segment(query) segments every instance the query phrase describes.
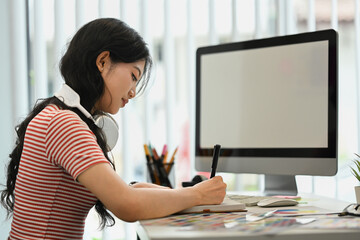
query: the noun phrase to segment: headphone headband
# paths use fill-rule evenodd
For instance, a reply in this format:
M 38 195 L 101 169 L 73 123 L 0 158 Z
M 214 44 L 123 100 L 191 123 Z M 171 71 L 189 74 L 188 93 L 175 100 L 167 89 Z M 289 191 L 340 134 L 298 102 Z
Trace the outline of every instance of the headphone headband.
M 66 84 L 63 84 L 62 88 L 54 94 L 58 99 L 64 102 L 64 104 L 65 104 L 70 107 L 75 107 L 79 109 L 86 117 L 91 119 L 95 122 L 92 116 L 80 103 L 80 97 L 77 92 L 74 91 L 71 87 Z

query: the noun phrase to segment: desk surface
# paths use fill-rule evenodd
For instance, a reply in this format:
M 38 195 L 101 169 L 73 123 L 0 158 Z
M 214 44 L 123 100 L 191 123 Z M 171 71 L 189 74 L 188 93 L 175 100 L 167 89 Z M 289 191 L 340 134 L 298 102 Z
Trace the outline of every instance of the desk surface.
M 275 234 L 269 233 L 257 233 L 244 231 L 231 227 L 232 222 L 225 219 L 225 214 L 217 215 L 222 217 L 223 224 L 217 228 L 209 229 L 202 227 L 182 226 L 177 226 L 173 224 L 166 225 L 160 221 L 168 219 L 170 217 L 161 219 L 141 221 L 137 224 L 137 234 L 141 240 L 166 240 L 195 239 L 201 240 L 216 239 L 255 239 L 259 240 L 266 239 L 276 240 L 277 239 L 285 240 L 324 239 L 328 240 L 335 239 L 339 239 L 343 240 L 350 239 L 359 239 L 360 233 L 360 228 L 345 229 L 335 228 L 331 229 L 327 228 L 322 229 L 306 227 L 306 225 L 310 226 L 310 224 L 306 224 L 300 227 L 293 227 L 283 228 Z M 299 204 L 299 208 L 310 209 L 312 208 L 325 210 L 328 213 L 340 212 L 350 203 L 333 199 L 306 194 L 301 194 L 303 203 Z M 310 215 L 300 218 L 313 218 L 317 219 L 313 223 L 326 220 L 330 218 L 336 220 L 345 218 L 340 218 L 335 215 Z M 272 210 L 267 208 L 252 207 L 248 207 L 248 213 L 257 213 Z M 267 218 L 268 223 L 277 219 L 288 219 L 290 218 L 278 217 Z M 276 208 L 282 211 L 293 207 Z M 354 221 L 360 221 L 360 218 L 355 218 Z M 290 219 L 299 219 L 300 217 L 293 217 Z M 196 217 L 202 218 L 201 214 Z M 233 212 L 231 218 L 236 214 Z M 191 216 L 187 214 L 188 220 Z M 181 218 L 174 221 L 181 221 Z M 204 218 L 209 216 L 204 214 Z M 176 217 L 180 218 L 180 214 Z M 229 229 L 225 227 L 230 226 Z

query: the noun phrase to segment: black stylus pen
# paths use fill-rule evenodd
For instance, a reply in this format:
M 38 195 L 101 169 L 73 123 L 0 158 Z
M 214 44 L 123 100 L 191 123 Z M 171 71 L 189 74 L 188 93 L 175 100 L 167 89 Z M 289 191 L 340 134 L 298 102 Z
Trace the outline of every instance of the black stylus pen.
M 217 144 L 215 145 L 214 146 L 214 151 L 213 155 L 212 166 L 211 165 L 212 170 L 211 173 L 210 178 L 213 178 L 215 176 L 218 162 L 218 158 L 220 153 L 220 148 L 222 147 L 218 144 Z

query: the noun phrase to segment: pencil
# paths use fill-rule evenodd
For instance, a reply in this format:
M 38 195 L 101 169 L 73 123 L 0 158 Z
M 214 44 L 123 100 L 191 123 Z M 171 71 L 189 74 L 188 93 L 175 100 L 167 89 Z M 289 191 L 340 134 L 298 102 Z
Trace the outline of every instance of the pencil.
M 170 171 L 175 158 L 175 155 L 178 149 L 178 148 L 177 146 L 167 166 L 166 172 L 167 172 L 168 175 Z
M 157 168 L 159 175 L 158 174 L 160 181 L 160 185 L 165 186 L 172 188 L 172 186 L 168 178 L 163 164 L 162 161 L 157 153 L 156 149 L 154 148 L 152 148 L 153 156 L 154 163 L 156 168 Z
M 164 162 L 165 157 L 167 153 L 167 146 L 168 145 L 164 144 L 161 156 L 160 158 L 161 162 Z
M 146 157 L 147 162 L 147 166 L 151 181 L 153 182 L 151 183 L 156 183 L 156 178 L 153 170 L 151 166 L 150 154 L 148 146 L 145 143 L 144 145 L 144 149 Z
M 163 159 L 163 163 L 166 164 L 167 160 L 168 152 L 167 150 Z
M 159 159 L 159 154 L 158 156 L 157 152 L 155 148 L 152 148 L 153 157 L 155 158 L 152 158 L 156 161 L 160 160 Z
M 152 149 L 151 145 L 150 143 L 148 147 L 152 161 L 152 167 L 155 177 L 156 181 L 155 183 L 159 185 L 161 185 L 160 173 L 158 168 L 157 166 L 157 162 L 155 157 L 154 154 L 153 147 Z

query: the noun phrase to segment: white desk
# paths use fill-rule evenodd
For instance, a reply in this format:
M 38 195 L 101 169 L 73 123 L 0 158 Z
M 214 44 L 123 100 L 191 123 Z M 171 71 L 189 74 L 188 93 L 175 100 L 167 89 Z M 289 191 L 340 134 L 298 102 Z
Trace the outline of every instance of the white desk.
M 335 240 L 342 239 L 340 240 L 360 239 L 360 229 L 310 229 L 304 228 L 304 229 L 296 227 L 281 232 L 275 235 L 264 235 L 252 234 L 236 231 L 217 231 L 195 230 L 182 230 L 178 227 L 170 226 L 159 226 L 153 225 L 147 226 L 143 224 L 147 221 L 140 221 L 137 225 L 137 229 L 136 229 L 138 236 L 141 240 L 171 240 L 194 239 L 198 240 L 219 239 L 224 240 L 243 239 L 270 240 L 268 239 L 275 240 L 279 239 L 282 240 L 308 240 L 313 239 L 320 240 L 324 239 L 329 240 Z M 305 194 L 298 194 L 302 196 L 303 201 L 308 201 L 308 204 L 300 204 L 304 206 L 313 206 L 329 210 L 329 212 L 340 212 L 350 203 L 337 200 Z M 258 209 L 247 208 L 249 212 L 254 211 L 259 211 L 258 207 L 254 207 Z M 332 217 L 337 217 L 337 215 L 332 215 Z M 308 216 L 312 218 L 317 216 Z

